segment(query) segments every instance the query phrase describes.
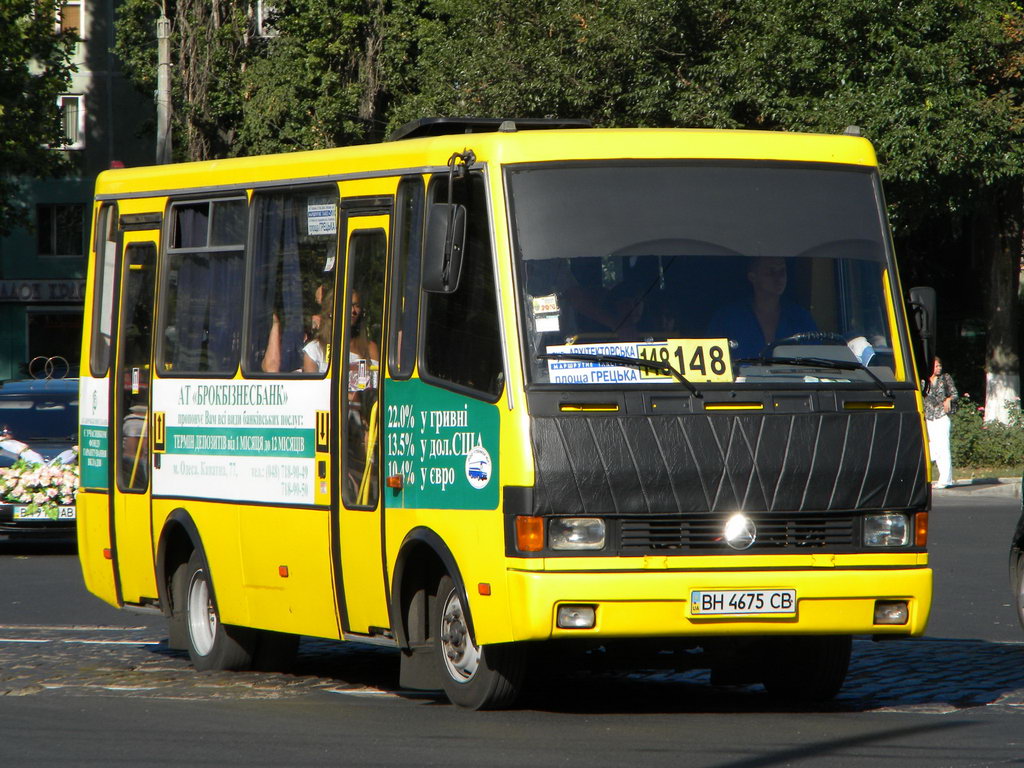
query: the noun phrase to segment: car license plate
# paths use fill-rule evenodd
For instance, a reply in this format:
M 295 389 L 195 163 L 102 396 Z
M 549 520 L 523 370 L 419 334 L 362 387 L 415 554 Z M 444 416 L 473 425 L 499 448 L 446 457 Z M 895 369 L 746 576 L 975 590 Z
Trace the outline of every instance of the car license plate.
M 794 615 L 796 611 L 796 589 L 755 589 L 751 590 L 695 590 L 691 592 L 690 603 L 690 612 L 692 616 L 719 616 L 774 615 Z
M 36 520 L 51 519 L 49 515 L 44 511 L 38 509 L 30 512 L 28 506 L 15 506 L 13 509 L 13 520 Z M 76 507 L 72 505 L 58 507 L 57 520 L 76 520 Z

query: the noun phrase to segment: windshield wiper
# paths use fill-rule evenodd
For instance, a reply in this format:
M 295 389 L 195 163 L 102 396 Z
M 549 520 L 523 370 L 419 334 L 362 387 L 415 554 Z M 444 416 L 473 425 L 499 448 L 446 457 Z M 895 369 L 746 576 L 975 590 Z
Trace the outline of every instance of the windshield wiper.
M 633 367 L 652 369 L 670 375 L 686 387 L 695 397 L 702 398 L 700 391 L 681 373 L 670 364 L 666 362 L 650 360 L 638 357 L 603 354 L 568 352 L 557 352 L 553 353 L 537 353 L 537 359 L 556 359 L 586 361 L 609 365 L 621 365 Z
M 841 361 L 815 357 L 777 357 L 773 356 L 762 358 L 745 358 L 734 361 L 735 364 L 776 364 L 823 368 L 838 370 L 865 371 L 887 397 L 894 399 L 894 394 L 888 385 L 866 366 L 859 362 L 851 361 Z

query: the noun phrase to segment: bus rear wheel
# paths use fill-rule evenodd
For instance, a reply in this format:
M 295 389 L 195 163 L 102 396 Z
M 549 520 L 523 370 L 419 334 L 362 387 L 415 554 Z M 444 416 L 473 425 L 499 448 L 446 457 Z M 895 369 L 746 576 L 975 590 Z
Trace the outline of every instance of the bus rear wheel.
M 796 703 L 812 703 L 826 701 L 836 696 L 842 687 L 848 670 L 852 647 L 852 638 L 847 635 L 834 636 L 810 636 L 777 638 L 766 655 L 767 666 L 770 670 L 763 680 L 766 690 L 773 696 Z
M 255 643 L 255 634 L 244 628 L 225 625 L 220 621 L 219 613 L 214 602 L 210 579 L 203 558 L 194 551 L 187 565 L 184 615 L 189 656 L 194 667 L 199 671 L 218 670 L 238 670 L 251 668 Z
M 521 645 L 512 643 L 480 646 L 474 642 L 460 594 L 451 578 L 445 575 L 439 583 L 436 602 L 438 608 L 433 627 L 439 670 L 445 692 L 450 701 L 457 706 L 475 710 L 500 708 L 510 706 L 521 692 L 525 669 L 525 650 Z

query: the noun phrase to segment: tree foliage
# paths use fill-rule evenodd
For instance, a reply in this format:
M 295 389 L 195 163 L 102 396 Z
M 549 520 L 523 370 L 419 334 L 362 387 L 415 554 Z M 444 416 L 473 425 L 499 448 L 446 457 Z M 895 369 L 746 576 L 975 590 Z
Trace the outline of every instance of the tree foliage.
M 0 5 L 0 234 L 8 234 L 12 227 L 28 223 L 28 212 L 20 202 L 17 177 L 57 175 L 69 167 L 65 155 L 47 148 L 62 146 L 64 137 L 58 106 L 58 96 L 67 91 L 73 70 L 72 57 L 77 36 L 71 33 L 55 32 L 55 20 L 62 3 L 55 0 L 4 0 Z
M 276 37 L 254 37 L 255 0 L 169 0 L 176 54 L 174 104 L 179 127 L 190 126 L 189 145 L 205 142 L 205 149 L 188 156 L 239 154 L 331 146 L 381 137 L 404 121 L 428 115 L 588 117 L 603 125 L 672 125 L 836 132 L 851 124 L 860 125 L 878 149 L 886 180 L 898 188 L 900 224 L 915 225 L 935 211 L 962 211 L 981 187 L 1022 174 L 1021 107 L 1022 11 L 1010 0 L 842 0 L 692 0 L 670 4 L 660 0 L 278 0 L 270 4 Z M 153 0 L 125 0 L 118 23 L 118 50 L 141 89 L 150 92 L 156 83 Z
M 254 0 L 167 0 L 175 12 L 175 107 L 179 129 L 185 129 L 188 158 L 335 146 L 378 139 L 406 121 L 425 116 L 588 117 L 600 125 L 750 128 L 834 133 L 857 124 L 878 150 L 896 235 L 907 245 L 902 266 L 917 277 L 943 272 L 961 279 L 964 258 L 936 258 L 937 231 L 969 243 L 971 263 L 985 278 L 984 304 L 990 316 L 986 371 L 1013 378 L 1017 368 L 1016 310 L 1024 176 L 1024 12 L 1019 0 L 651 0 L 274 0 L 276 37 L 253 37 Z M 145 91 L 154 83 L 153 0 L 124 0 L 118 48 Z
M 176 144 L 175 159 L 200 160 L 245 153 L 237 137 L 242 111 L 242 81 L 249 62 L 261 52 L 262 42 L 254 36 L 256 0 L 167 0 L 167 14 L 171 22 L 172 66 L 172 121 Z M 152 0 L 124 0 L 116 22 L 117 40 L 115 49 L 128 75 L 143 93 L 152 93 L 157 86 L 157 56 L 156 23 L 161 7 Z
M 260 153 L 339 146 L 381 136 L 379 106 L 383 95 L 379 68 L 384 14 L 383 3 L 352 0 L 282 0 L 273 4 L 277 12 L 270 18 L 277 35 L 269 39 L 262 54 L 245 73 L 239 140 L 250 150 Z
M 1021 49 L 1011 38 L 1009 24 L 1021 18 L 1020 8 L 1009 2 L 930 0 L 765 0 L 755 5 L 735 0 L 706 0 L 713 44 L 688 76 L 692 86 L 680 90 L 673 114 L 674 122 L 717 126 L 833 132 L 858 124 L 875 145 L 894 206 L 896 227 L 919 227 L 932 216 L 968 212 L 984 186 L 1023 175 L 1019 75 L 1006 68 L 1009 51 Z
M 418 55 L 412 87 L 397 96 L 391 118 L 393 124 L 428 114 L 519 117 L 587 117 L 605 125 L 665 125 L 679 67 L 694 51 L 689 10 L 682 4 L 666 3 L 661 0 L 602 0 L 433 0 L 427 3 L 419 26 Z

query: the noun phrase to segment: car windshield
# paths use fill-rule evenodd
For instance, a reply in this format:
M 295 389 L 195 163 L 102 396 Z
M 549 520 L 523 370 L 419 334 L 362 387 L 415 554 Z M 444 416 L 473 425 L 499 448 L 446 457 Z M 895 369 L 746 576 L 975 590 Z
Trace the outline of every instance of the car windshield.
M 76 442 L 78 410 L 77 395 L 73 396 L 45 393 L 20 393 L 13 395 L 0 395 L 0 426 L 13 438 L 31 446 L 35 443 L 46 442 Z
M 678 383 L 669 370 L 646 368 L 634 361 L 654 360 L 672 365 L 690 381 L 747 383 L 774 380 L 810 382 L 893 381 L 906 377 L 886 297 L 896 295 L 888 267 L 887 235 L 877 175 L 870 168 L 804 163 L 643 163 L 633 161 L 610 164 L 539 164 L 509 167 L 507 175 L 528 370 L 532 383 L 587 384 Z

